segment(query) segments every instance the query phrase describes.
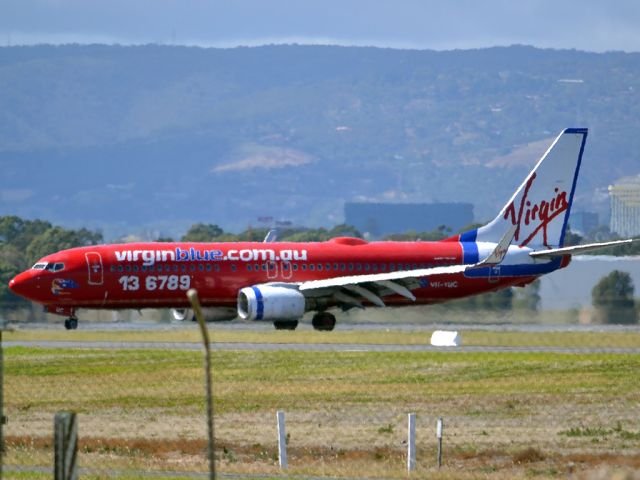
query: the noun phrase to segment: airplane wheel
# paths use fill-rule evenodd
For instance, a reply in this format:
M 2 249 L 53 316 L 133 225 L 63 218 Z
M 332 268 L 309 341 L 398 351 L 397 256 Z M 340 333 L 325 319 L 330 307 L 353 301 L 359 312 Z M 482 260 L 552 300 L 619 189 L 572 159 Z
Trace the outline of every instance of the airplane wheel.
M 78 319 L 76 318 L 68 318 L 66 319 L 65 320 L 64 325 L 67 330 L 73 330 L 77 329 L 78 325 Z
M 314 329 L 321 331 L 332 331 L 334 328 L 336 323 L 336 319 L 334 315 L 330 313 L 326 312 L 320 312 L 313 316 L 312 325 Z
M 274 321 L 274 326 L 276 330 L 295 330 L 297 327 L 299 322 L 296 320 L 292 320 L 294 321 Z

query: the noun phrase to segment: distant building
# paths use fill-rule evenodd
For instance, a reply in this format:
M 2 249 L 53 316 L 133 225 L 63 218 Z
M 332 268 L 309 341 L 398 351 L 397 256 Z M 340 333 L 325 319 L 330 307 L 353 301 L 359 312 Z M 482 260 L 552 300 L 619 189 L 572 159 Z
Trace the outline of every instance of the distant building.
M 599 218 L 597 213 L 582 211 L 578 211 L 570 213 L 569 224 L 572 232 L 577 233 L 584 236 L 593 231 L 599 226 Z
M 345 222 L 355 227 L 360 231 L 376 238 L 396 233 L 403 233 L 411 230 L 419 232 L 436 230 L 442 224 L 456 231 L 474 221 L 473 205 L 468 203 L 441 203 L 419 204 L 379 203 L 367 203 L 347 202 L 345 206 Z
M 637 176 L 624 178 L 620 180 L 614 185 L 609 186 L 609 192 L 611 203 L 611 211 L 610 230 L 623 237 L 640 236 L 640 175 Z

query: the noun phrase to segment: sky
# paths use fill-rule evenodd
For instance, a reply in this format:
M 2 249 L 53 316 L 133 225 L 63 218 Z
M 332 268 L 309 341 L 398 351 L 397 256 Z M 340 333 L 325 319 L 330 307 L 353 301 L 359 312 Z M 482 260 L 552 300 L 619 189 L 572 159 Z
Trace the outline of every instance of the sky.
M 126 44 L 171 44 L 225 47 L 288 43 L 346 45 L 443 50 L 477 48 L 522 44 L 545 48 L 568 48 L 599 52 L 617 50 L 632 52 L 640 51 L 640 1 L 636 0 L 528 0 L 251 0 L 0 0 L 0 45 L 87 43 Z

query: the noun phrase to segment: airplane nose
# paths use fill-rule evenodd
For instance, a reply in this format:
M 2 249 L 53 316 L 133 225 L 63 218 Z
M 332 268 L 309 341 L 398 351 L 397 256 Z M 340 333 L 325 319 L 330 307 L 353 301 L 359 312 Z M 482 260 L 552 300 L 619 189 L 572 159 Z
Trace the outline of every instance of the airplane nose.
M 17 275 L 12 279 L 9 282 L 8 286 L 11 291 L 17 295 L 27 298 L 29 298 L 27 293 L 29 289 L 28 287 L 30 276 L 24 272 Z

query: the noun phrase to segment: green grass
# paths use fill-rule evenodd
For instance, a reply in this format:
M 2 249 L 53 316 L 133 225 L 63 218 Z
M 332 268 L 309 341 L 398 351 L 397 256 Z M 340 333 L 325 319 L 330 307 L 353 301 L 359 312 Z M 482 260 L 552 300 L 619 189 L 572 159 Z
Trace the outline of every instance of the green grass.
M 376 352 L 223 351 L 216 351 L 213 355 L 215 394 L 218 411 L 251 411 L 277 408 L 299 408 L 324 402 L 345 402 L 367 404 L 406 404 L 449 396 L 526 395 L 571 395 L 586 393 L 609 397 L 618 397 L 640 392 L 637 374 L 640 369 L 640 355 L 522 353 Z M 52 349 L 29 347 L 6 348 L 5 392 L 7 405 L 24 408 L 28 405 L 54 406 L 70 402 L 68 392 L 62 387 L 72 385 L 80 392 L 90 392 L 92 395 L 79 395 L 71 400 L 74 407 L 86 411 L 96 408 L 116 407 L 161 408 L 167 405 L 193 407 L 201 404 L 202 384 L 202 354 L 196 351 Z

